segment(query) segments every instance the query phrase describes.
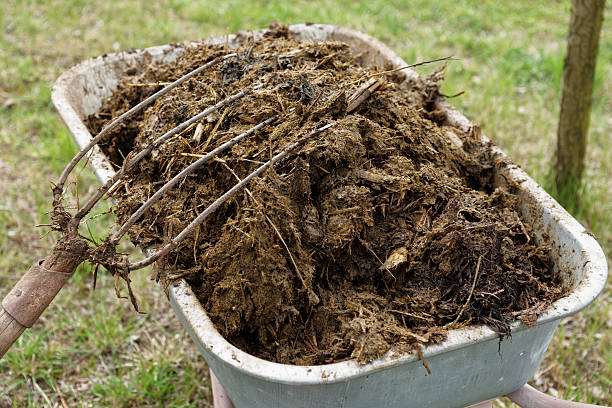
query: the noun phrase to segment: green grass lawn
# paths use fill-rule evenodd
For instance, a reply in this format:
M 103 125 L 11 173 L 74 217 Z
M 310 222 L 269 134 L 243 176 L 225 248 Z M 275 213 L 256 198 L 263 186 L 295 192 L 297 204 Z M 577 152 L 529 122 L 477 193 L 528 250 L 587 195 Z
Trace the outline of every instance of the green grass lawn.
M 561 76 L 569 14 L 569 1 L 422 1 L 256 1 L 217 0 L 202 2 L 179 0 L 152 1 L 6 0 L 0 3 L 0 246 L 0 295 L 4 295 L 31 263 L 44 256 L 57 237 L 34 225 L 46 221 L 51 197 L 50 185 L 75 152 L 73 141 L 50 103 L 50 87 L 61 72 L 83 59 L 118 50 L 151 46 L 264 27 L 273 19 L 289 24 L 308 21 L 344 25 L 379 37 L 408 62 L 453 55 L 461 59 L 448 65 L 443 93 L 466 92 L 452 101 L 540 183 L 550 190 Z M 94 292 L 89 267 L 82 267 L 37 324 L 24 335 L 0 363 L 0 406 L 61 406 L 62 399 L 70 406 L 211 406 L 210 384 L 205 363 L 170 309 L 162 290 L 149 280 L 149 270 L 136 272 L 133 286 L 147 315 L 135 314 L 129 302 L 115 298 L 113 278 L 102 275 Z M 559 397 L 606 405 L 612 403 L 612 327 L 611 290 L 607 288 L 599 299 L 585 311 L 565 321 L 555 336 L 546 358 L 533 382 L 537 387 Z M 600 45 L 591 121 L 585 185 L 580 205 L 569 205 L 577 218 L 594 233 L 609 257 L 612 252 L 612 115 L 612 5 L 608 1 Z M 96 189 L 96 181 L 87 167 L 78 173 L 79 196 Z M 97 223 L 93 234 L 101 236 L 113 220 L 108 217 Z M 433 67 L 422 67 L 418 71 L 426 75 Z

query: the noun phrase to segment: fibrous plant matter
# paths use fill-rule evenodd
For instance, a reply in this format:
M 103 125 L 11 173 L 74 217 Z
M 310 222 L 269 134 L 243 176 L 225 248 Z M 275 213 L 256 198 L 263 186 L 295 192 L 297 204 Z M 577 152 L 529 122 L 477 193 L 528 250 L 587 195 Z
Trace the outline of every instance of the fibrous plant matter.
M 118 219 L 123 223 L 165 182 L 224 142 L 275 116 L 275 122 L 256 131 L 178 183 L 135 222 L 128 235 L 141 248 L 164 245 L 226 191 L 288 145 L 303 140 L 303 144 L 252 181 L 245 190 L 221 206 L 185 240 L 156 262 L 157 277 L 167 284 L 180 277 L 187 279 L 221 334 L 241 348 L 268 360 L 296 364 L 322 364 L 353 358 L 364 363 L 384 354 L 392 346 L 409 350 L 444 340 L 447 330 L 471 324 L 487 324 L 502 334 L 509 334 L 509 325 L 519 317 L 528 324 L 564 291 L 553 272 L 548 247 L 535 245 L 533 231 L 521 218 L 513 186 L 494 186 L 493 175 L 502 164 L 482 141 L 476 128 L 466 133 L 444 124 L 444 118 L 435 108 L 441 70 L 421 81 L 401 83 L 398 73 L 372 76 L 377 67 L 364 68 L 344 42 L 299 42 L 280 27 L 259 41 L 247 41 L 229 58 L 212 70 L 203 72 L 157 100 L 152 106 L 108 134 L 100 145 L 119 170 L 131 149 L 143 146 L 219 100 L 255 85 L 263 86 L 188 127 L 151 151 L 150 157 L 133 166 L 113 192 Z M 90 130 L 97 133 L 107 122 L 159 88 L 156 83 L 167 82 L 227 52 L 221 46 L 188 46 L 177 62 L 161 66 L 151 65 L 129 72 L 98 115 L 89 117 Z M 371 93 L 355 107 L 353 96 L 360 87 Z M 314 129 L 333 122 L 334 126 L 304 141 L 304 137 Z

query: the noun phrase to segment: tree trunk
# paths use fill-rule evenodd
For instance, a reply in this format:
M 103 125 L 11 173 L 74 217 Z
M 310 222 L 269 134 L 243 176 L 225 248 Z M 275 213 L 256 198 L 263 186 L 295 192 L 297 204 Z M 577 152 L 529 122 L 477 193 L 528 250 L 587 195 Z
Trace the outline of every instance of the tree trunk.
M 556 183 L 558 192 L 569 199 L 576 198 L 579 182 L 583 173 L 593 86 L 599 39 L 603 18 L 605 0 L 572 0 L 567 49 L 567 53 L 564 63 L 560 116 L 557 138 L 557 148 L 555 170 Z

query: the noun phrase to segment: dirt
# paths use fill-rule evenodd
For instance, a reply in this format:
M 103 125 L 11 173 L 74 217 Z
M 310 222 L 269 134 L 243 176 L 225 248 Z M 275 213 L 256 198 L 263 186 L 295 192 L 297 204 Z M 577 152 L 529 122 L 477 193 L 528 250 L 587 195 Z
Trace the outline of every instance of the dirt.
M 330 363 L 352 358 L 366 364 L 394 347 L 408 351 L 444 340 L 449 329 L 485 323 L 503 335 L 509 335 L 509 325 L 519 318 L 531 325 L 543 309 L 564 294 L 559 278 L 553 274 L 548 246 L 536 246 L 531 226 L 521 219 L 515 185 L 495 187 L 492 176 L 503 163 L 481 139 L 476 127 L 467 133 L 444 124 L 444 116 L 434 108 L 442 70 L 416 82 L 402 83 L 398 74 L 379 75 L 386 82 L 352 113 L 347 114 L 348 99 L 373 73 L 390 67 L 361 67 L 360 58 L 341 42 L 299 42 L 280 26 L 260 41 L 248 41 L 236 51 L 239 55 L 186 82 L 111 134 L 101 147 L 117 167 L 134 147 L 140 147 L 218 101 L 255 83 L 264 87 L 202 120 L 200 128 L 190 128 L 153 151 L 152 155 L 129 172 L 126 181 L 114 192 L 118 221 L 125 221 L 156 189 L 203 153 L 277 113 L 282 117 L 272 125 L 262 129 L 183 181 L 159 202 L 129 231 L 132 242 L 143 248 L 164 244 L 237 181 L 235 175 L 242 178 L 289 144 L 325 124 L 335 122 L 334 126 L 313 138 L 249 184 L 247 189 L 219 208 L 199 229 L 156 265 L 157 278 L 166 283 L 181 277 L 187 280 L 221 334 L 238 347 L 267 360 L 298 365 Z M 146 64 L 127 73 L 115 93 L 88 122 L 92 132 L 162 87 L 133 85 L 171 81 L 210 60 L 227 53 L 222 46 L 186 46 L 185 54 L 175 63 L 164 65 Z

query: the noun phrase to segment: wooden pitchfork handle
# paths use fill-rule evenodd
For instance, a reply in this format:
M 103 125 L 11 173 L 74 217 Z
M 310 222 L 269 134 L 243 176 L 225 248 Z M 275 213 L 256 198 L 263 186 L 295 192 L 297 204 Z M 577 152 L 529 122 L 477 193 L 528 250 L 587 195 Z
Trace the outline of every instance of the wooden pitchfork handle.
M 34 324 L 72 275 L 78 266 L 85 258 L 86 246 L 84 247 L 82 242 L 61 238 L 46 258 L 33 264 L 28 271 L 17 283 L 2 302 L 2 309 L 0 313 L 0 359 L 23 332 Z

